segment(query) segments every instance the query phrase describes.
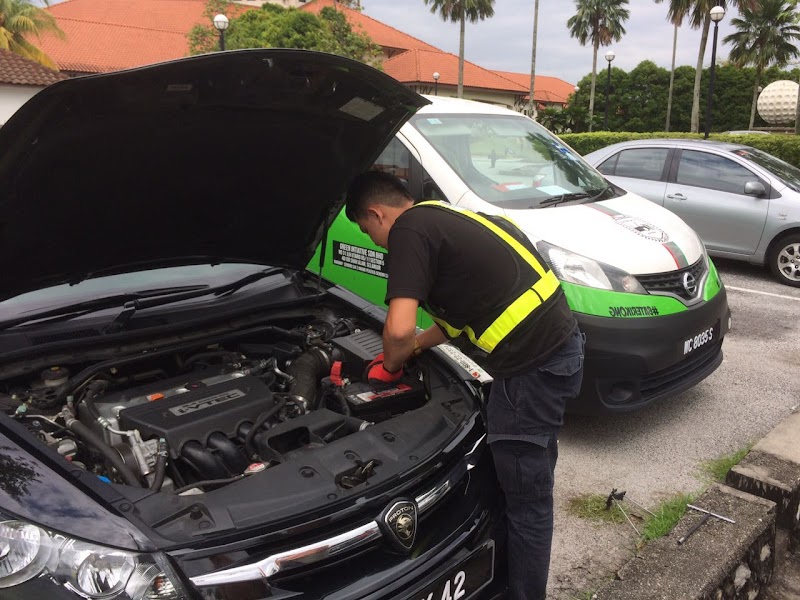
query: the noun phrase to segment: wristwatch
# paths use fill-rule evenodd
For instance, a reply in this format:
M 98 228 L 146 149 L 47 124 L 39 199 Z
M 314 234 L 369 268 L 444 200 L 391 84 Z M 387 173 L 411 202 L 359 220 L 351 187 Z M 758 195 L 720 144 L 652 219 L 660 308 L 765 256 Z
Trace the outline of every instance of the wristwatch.
M 414 341 L 413 356 L 418 356 L 422 353 L 423 349 L 421 347 L 417 338 L 415 337 Z

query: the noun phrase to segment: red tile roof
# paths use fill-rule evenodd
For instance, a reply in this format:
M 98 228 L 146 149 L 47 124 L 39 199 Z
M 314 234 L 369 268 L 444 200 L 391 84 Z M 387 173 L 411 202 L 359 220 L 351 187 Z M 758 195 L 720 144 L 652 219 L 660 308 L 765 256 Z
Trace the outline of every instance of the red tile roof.
M 189 52 L 188 33 L 193 26 L 207 21 L 204 14 L 206 2 L 202 0 L 68 0 L 46 8 L 55 18 L 67 37 L 62 40 L 51 34 L 42 35 L 40 47 L 57 62 L 62 70 L 86 72 L 105 72 L 139 66 L 186 56 Z
M 420 49 L 413 49 L 384 61 L 383 66 L 385 72 L 396 79 L 404 83 L 414 83 L 421 82 L 433 85 L 434 81 L 432 75 L 435 71 L 440 74 L 439 85 L 458 86 L 458 59 L 456 55 L 440 51 L 432 51 Z M 464 66 L 464 86 L 468 88 L 478 88 L 509 91 L 522 94 L 526 93 L 529 89 L 492 71 L 483 68 L 466 60 Z
M 414 49 L 423 49 L 435 51 L 441 50 L 416 38 L 383 23 L 366 15 L 362 12 L 346 7 L 333 0 L 313 0 L 299 9 L 317 14 L 325 7 L 334 7 L 344 13 L 351 26 L 358 28 L 369 36 L 373 42 L 385 48 L 405 50 Z
M 62 70 L 87 73 L 119 70 L 186 56 L 189 52 L 188 33 L 194 25 L 205 23 L 206 0 L 65 0 L 46 9 L 53 15 L 66 35 L 63 40 L 51 34 L 43 35 L 39 42 L 40 48 L 53 58 Z M 432 72 L 439 71 L 441 84 L 457 85 L 458 58 L 435 47 L 357 11 L 336 3 L 336 9 L 343 12 L 352 26 L 364 32 L 378 45 L 401 53 L 383 61 L 386 73 L 405 83 L 423 82 L 432 83 Z M 529 88 L 529 75 L 488 70 L 466 61 L 465 66 L 465 86 L 473 88 L 495 89 L 525 94 Z M 565 102 L 574 86 L 556 78 L 537 76 L 536 99 L 541 102 Z M 334 6 L 334 0 L 313 0 L 299 9 L 318 14 L 325 6 Z M 250 7 L 234 6 L 232 10 L 249 11 Z
M 570 95 L 574 92 L 575 85 L 555 77 L 543 76 L 537 75 L 534 93 L 535 98 L 538 102 L 566 104 Z M 522 73 L 499 71 L 493 71 L 503 77 L 511 80 L 526 88 L 529 92 L 530 86 L 530 74 Z
M 44 66 L 34 61 L 23 57 L 4 49 L 0 49 L 0 84 L 5 84 L 31 86 L 46 86 L 68 77 L 67 76 Z

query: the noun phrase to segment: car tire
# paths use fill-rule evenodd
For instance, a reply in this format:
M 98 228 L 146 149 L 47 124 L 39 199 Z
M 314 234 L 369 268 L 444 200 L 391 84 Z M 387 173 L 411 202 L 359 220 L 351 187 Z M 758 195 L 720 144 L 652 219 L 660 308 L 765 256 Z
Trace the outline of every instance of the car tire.
M 791 233 L 776 240 L 771 247 L 768 258 L 770 270 L 780 283 L 795 287 L 800 287 L 800 233 Z

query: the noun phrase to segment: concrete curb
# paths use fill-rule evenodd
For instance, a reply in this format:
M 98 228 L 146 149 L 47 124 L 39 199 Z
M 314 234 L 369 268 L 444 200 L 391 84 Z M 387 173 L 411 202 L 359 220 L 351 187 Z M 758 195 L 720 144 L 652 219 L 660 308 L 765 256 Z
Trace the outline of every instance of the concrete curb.
M 751 452 L 729 472 L 725 485 L 714 484 L 693 504 L 735 520 L 735 525 L 710 517 L 681 546 L 676 542 L 702 518 L 702 513 L 689 510 L 670 534 L 647 545 L 641 553 L 618 572 L 616 579 L 603 586 L 594 596 L 598 600 L 754 600 L 761 596 L 773 573 L 776 551 L 776 526 L 788 530 L 789 550 L 800 549 L 800 412 L 795 411 L 755 445 Z
M 795 411 L 753 447 L 752 451 L 737 465 L 732 468 L 727 477 L 726 483 L 733 487 L 776 502 L 778 526 L 789 531 L 789 551 L 800 549 L 800 412 Z
M 756 598 L 771 576 L 774 564 L 775 548 L 775 503 L 716 483 L 695 501 L 695 505 L 734 520 L 734 525 L 711 517 L 681 545 L 676 542 L 703 518 L 703 514 L 689 510 L 670 534 L 647 545 L 641 553 L 618 572 L 617 579 L 604 586 L 595 596 L 598 600 L 735 600 Z

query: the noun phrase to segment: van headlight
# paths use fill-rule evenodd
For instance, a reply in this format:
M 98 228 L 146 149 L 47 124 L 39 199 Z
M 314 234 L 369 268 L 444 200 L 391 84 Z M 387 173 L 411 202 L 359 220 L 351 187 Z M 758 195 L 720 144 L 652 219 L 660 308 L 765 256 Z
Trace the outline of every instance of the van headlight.
M 176 600 L 185 596 L 182 586 L 163 557 L 118 550 L 70 538 L 24 521 L 3 518 L 0 522 L 0 589 L 18 586 L 37 577 L 47 578 L 53 585 L 59 585 L 88 600 Z
M 554 272 L 560 280 L 579 285 L 608 290 L 628 293 L 647 294 L 647 292 L 633 275 L 609 265 L 604 264 L 557 246 L 541 241 L 537 243 L 537 249 L 547 261 Z

